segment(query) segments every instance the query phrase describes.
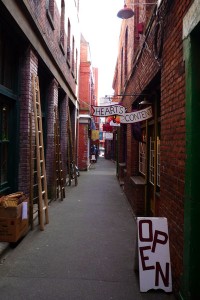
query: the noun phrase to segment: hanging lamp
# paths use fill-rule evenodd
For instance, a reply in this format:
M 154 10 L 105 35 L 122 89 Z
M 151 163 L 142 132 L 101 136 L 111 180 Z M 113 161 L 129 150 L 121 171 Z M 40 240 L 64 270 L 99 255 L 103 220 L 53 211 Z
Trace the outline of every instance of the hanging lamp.
M 128 19 L 132 17 L 133 17 L 134 13 L 134 12 L 131 8 L 127 7 L 127 6 L 124 2 L 124 8 L 122 9 L 117 13 L 117 17 L 121 18 L 122 19 Z

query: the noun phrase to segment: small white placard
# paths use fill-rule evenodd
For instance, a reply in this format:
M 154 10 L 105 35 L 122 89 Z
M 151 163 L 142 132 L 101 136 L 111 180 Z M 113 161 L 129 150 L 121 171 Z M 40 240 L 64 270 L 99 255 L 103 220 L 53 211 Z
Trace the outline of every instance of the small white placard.
M 22 220 L 23 220 L 28 218 L 28 211 L 27 206 L 27 202 L 22 202 Z
M 91 158 L 92 161 L 96 161 L 96 159 L 95 155 L 92 155 Z
M 138 248 L 139 266 L 140 288 L 140 292 L 146 292 L 151 289 L 161 289 L 167 292 L 171 292 L 172 290 L 171 265 L 170 260 L 169 243 L 168 226 L 166 218 L 159 218 L 137 217 L 138 237 Z

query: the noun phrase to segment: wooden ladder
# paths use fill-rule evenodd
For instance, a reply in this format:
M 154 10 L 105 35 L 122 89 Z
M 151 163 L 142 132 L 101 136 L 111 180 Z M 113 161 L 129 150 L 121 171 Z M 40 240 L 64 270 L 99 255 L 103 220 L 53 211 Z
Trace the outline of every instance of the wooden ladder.
M 62 201 L 64 197 L 65 199 L 65 191 L 63 174 L 62 163 L 62 159 L 60 143 L 60 131 L 58 114 L 56 106 L 54 109 L 55 113 L 54 136 L 55 152 L 55 161 L 56 179 L 56 198 L 59 198 L 59 194 Z
M 71 123 L 70 110 L 68 105 L 68 126 L 67 130 L 68 136 L 68 163 L 69 181 L 69 185 L 71 185 L 71 181 L 73 177 L 75 180 L 75 186 L 79 185 L 78 184 L 78 180 L 76 171 L 75 166 L 75 156 L 73 142 L 72 131 L 71 127 Z M 72 173 L 71 171 L 72 169 Z
M 38 215 L 40 230 L 44 230 L 44 214 L 45 216 L 45 224 L 49 223 L 48 207 L 47 190 L 47 185 L 45 163 L 43 137 L 42 121 L 41 106 L 40 98 L 39 81 L 38 76 L 32 75 L 32 80 L 33 102 L 33 109 L 35 124 L 35 145 L 31 149 L 31 154 L 32 182 L 31 180 L 32 188 L 32 192 L 36 186 L 38 195 L 35 198 L 35 191 L 29 194 L 33 198 L 30 199 L 31 217 L 31 223 L 32 221 L 31 227 L 33 227 L 33 205 L 35 200 L 38 207 Z M 31 133 L 32 131 L 32 117 L 31 120 Z M 32 132 L 31 134 L 31 145 L 32 143 Z M 33 158 L 33 153 L 35 154 Z

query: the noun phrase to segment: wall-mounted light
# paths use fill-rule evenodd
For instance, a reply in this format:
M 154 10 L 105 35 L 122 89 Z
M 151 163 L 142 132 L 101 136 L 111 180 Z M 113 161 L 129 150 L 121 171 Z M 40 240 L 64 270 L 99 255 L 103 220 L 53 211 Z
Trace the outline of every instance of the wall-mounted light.
M 151 105 L 152 103 L 148 101 L 144 98 L 145 99 L 141 101 L 140 100 L 139 105 Z
M 132 8 L 128 7 L 127 6 L 124 0 L 124 8 L 120 10 L 117 14 L 117 18 L 118 17 L 122 19 L 128 19 L 134 16 L 134 12 Z M 136 3 L 128 4 L 133 6 L 144 5 L 153 5 L 157 4 L 157 2 L 151 3 L 144 3 L 144 2 L 142 3 L 138 2 L 140 3 Z

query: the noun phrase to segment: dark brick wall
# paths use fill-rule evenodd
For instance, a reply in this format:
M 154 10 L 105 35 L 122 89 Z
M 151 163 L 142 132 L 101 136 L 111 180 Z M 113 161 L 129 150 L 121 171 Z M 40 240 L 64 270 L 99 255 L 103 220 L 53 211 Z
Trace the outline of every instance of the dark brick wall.
M 63 169 L 64 182 L 66 177 L 67 167 L 67 124 L 68 104 L 70 104 L 73 115 L 73 125 L 74 139 L 76 139 L 76 125 L 74 104 L 77 96 L 77 79 L 75 76 L 76 72 L 72 75 L 72 54 L 70 57 L 70 62 L 67 58 L 67 37 L 65 32 L 64 39 L 62 39 L 63 47 L 60 46 L 60 26 L 61 22 L 59 12 L 56 6 L 54 8 L 53 23 L 49 18 L 46 7 L 46 0 L 38 1 L 29 0 L 18 3 L 12 2 L 6 3 L 4 9 L 6 10 L 7 5 L 10 10 L 6 11 L 5 18 L 8 16 L 7 20 L 10 24 L 15 35 L 20 37 L 23 42 L 19 47 L 19 76 L 16 84 L 19 88 L 19 152 L 16 157 L 19 159 L 18 172 L 19 179 L 17 184 L 18 189 L 29 195 L 30 189 L 30 122 L 29 117 L 32 110 L 32 73 L 39 76 L 40 91 L 42 91 L 42 97 L 41 101 L 43 109 L 45 124 L 44 136 L 45 146 L 45 155 L 47 179 L 48 191 L 48 196 L 51 200 L 55 191 L 54 140 L 55 106 L 59 111 L 61 146 Z M 75 44 L 75 49 L 79 54 L 80 37 L 73 21 L 71 31 L 71 41 L 74 36 Z M 17 10 L 16 17 L 21 16 L 20 23 L 13 21 L 15 14 L 12 15 L 12 4 Z M 34 49 L 35 41 L 39 44 Z M 76 19 L 71 14 L 70 18 Z M 33 124 L 33 135 L 35 131 Z M 68 90 L 70 95 L 66 94 Z M 33 136 L 33 144 L 35 143 Z M 77 11 L 75 16 L 77 18 Z M 33 38 L 33 45 L 31 36 Z M 54 75 L 57 76 L 55 80 Z
M 19 101 L 20 103 L 20 124 L 19 147 L 19 154 L 20 152 L 19 161 L 19 174 L 18 189 L 22 191 L 29 196 L 30 188 L 30 119 L 29 114 L 32 109 L 32 78 L 31 74 L 37 74 L 38 66 L 38 60 L 35 52 L 29 47 L 23 56 L 22 56 L 20 61 L 21 67 L 21 74 L 20 97 Z M 34 126 L 33 128 L 33 136 L 34 134 Z

